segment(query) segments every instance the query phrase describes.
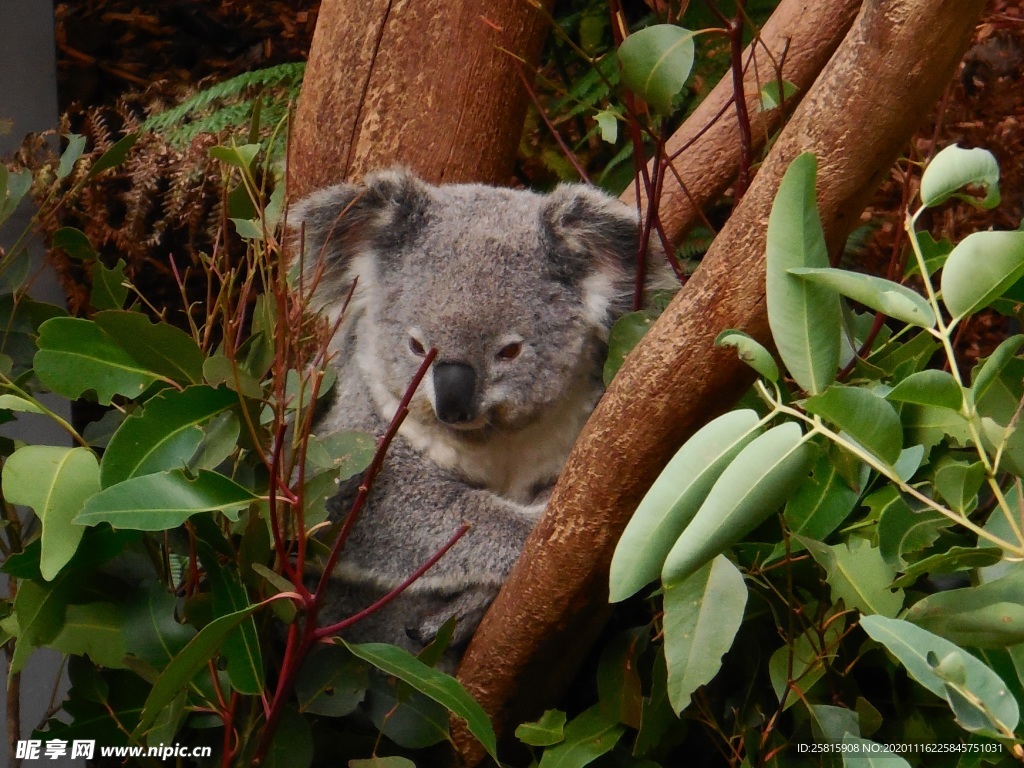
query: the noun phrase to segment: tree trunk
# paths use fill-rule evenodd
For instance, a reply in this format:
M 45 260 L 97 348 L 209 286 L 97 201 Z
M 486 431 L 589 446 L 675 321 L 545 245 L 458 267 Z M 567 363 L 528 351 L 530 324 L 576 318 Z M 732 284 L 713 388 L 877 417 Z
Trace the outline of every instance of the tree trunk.
M 699 270 L 627 360 L 583 432 L 556 487 L 548 512 L 536 527 L 506 585 L 485 618 L 463 661 L 459 676 L 502 731 L 539 712 L 561 688 L 592 641 L 607 612 L 607 572 L 614 547 L 635 506 L 681 442 L 714 415 L 727 407 L 751 382 L 751 374 L 732 349 L 715 349 L 713 341 L 724 328 L 741 328 L 764 343 L 769 338 L 764 297 L 764 256 L 767 218 L 783 172 L 794 157 L 805 150 L 819 156 L 819 207 L 830 247 L 837 248 L 855 225 L 870 195 L 946 85 L 967 46 L 983 0 L 866 0 L 854 25 L 777 140 L 743 200 L 706 255 Z M 471 765 L 482 757 L 475 744 L 463 734 L 459 742 L 464 757 Z M 686 179 L 691 166 L 684 155 L 681 174 Z
M 312 43 L 308 67 L 296 113 L 289 158 L 289 191 L 295 200 L 313 190 L 346 179 L 358 178 L 374 168 L 403 164 L 431 182 L 473 181 L 506 184 L 510 181 L 529 97 L 517 73 L 517 57 L 526 62 L 525 70 L 532 73 L 547 31 L 546 15 L 525 0 L 368 0 L 359 3 L 324 0 Z

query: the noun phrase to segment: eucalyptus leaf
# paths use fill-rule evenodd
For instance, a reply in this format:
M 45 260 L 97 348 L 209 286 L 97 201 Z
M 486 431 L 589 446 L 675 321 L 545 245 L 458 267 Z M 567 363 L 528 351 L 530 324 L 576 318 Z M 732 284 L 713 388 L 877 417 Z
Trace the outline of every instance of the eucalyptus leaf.
M 947 700 L 956 713 L 958 722 L 968 730 L 981 732 L 990 735 L 1005 735 L 1013 732 L 1019 722 L 1019 707 L 1003 680 L 981 661 L 952 643 L 907 621 L 881 616 L 862 616 L 860 623 L 869 636 L 882 644 L 899 660 L 914 679 L 933 694 Z M 955 684 L 939 675 L 929 660 L 930 656 L 940 660 L 948 658 L 950 654 L 958 654 L 964 667 L 964 683 Z M 978 702 L 983 709 L 965 703 L 966 699 Z M 950 694 L 950 690 L 960 694 L 960 699 L 954 700 Z M 974 717 L 979 717 L 982 725 L 978 724 Z
M 908 609 L 905 619 L 956 644 L 980 648 L 1003 648 L 1024 642 L 1024 569 L 1016 562 L 1004 577 L 980 585 L 940 592 L 926 596 Z
M 4 498 L 10 503 L 26 505 L 32 508 L 41 522 L 41 544 L 40 573 L 45 580 L 52 580 L 75 553 L 85 529 L 84 525 L 75 521 L 75 516 L 81 511 L 87 500 L 99 491 L 99 466 L 94 452 L 84 447 L 70 448 L 30 445 L 21 448 L 8 458 L 3 468 L 2 485 Z
M 1024 231 L 981 231 L 970 234 L 959 243 L 950 254 L 943 269 L 940 282 L 943 301 L 953 318 L 958 320 L 987 306 L 1024 275 Z
M 852 734 L 846 734 L 842 740 L 842 744 L 847 748 L 842 751 L 843 768 L 910 768 L 910 764 L 899 754 L 891 751 L 889 745 L 879 744 Z
M 1001 342 L 998 346 L 972 374 L 971 391 L 974 403 L 979 403 L 984 397 L 990 387 L 1009 364 L 1024 345 L 1024 334 L 1015 334 Z
M 89 301 L 90 306 L 95 310 L 119 310 L 123 307 L 129 291 L 124 270 L 126 263 L 123 259 L 119 259 L 112 269 L 107 267 L 98 259 L 92 266 L 92 284 Z
M 124 161 L 128 153 L 140 137 L 140 133 L 130 133 L 121 138 L 107 149 L 91 166 L 88 173 L 88 178 L 91 178 L 106 170 L 116 167 Z
M 993 154 L 982 148 L 964 149 L 954 144 L 943 149 L 931 160 L 922 175 L 920 193 L 922 204 L 926 207 L 934 207 L 955 196 L 980 208 L 991 209 L 1000 203 L 998 164 Z M 969 185 L 982 187 L 986 193 L 984 198 L 959 192 Z
M 715 346 L 733 347 L 737 350 L 739 357 L 761 376 L 770 381 L 778 381 L 779 377 L 778 367 L 770 352 L 762 345 L 746 333 L 735 330 L 728 330 L 722 332 L 715 340 Z
M 689 706 L 691 696 L 697 688 L 709 682 L 720 669 L 723 655 L 730 649 L 742 622 L 747 599 L 747 588 L 737 567 L 721 554 L 677 585 L 666 587 L 664 597 L 664 642 L 668 673 L 668 694 L 674 710 L 679 714 Z
M 803 404 L 806 410 L 823 418 L 851 436 L 859 444 L 890 465 L 898 461 L 903 445 L 902 429 L 899 416 L 891 404 L 867 389 L 849 386 L 833 385 L 819 395 L 810 398 Z
M 722 415 L 703 427 L 684 444 L 655 481 L 627 525 L 613 554 L 609 576 L 611 602 L 618 602 L 632 595 L 657 578 L 674 543 L 694 516 L 722 472 L 759 432 L 759 417 L 753 410 L 739 410 Z
M 71 133 L 64 137 L 68 141 L 67 145 L 61 155 L 56 172 L 57 179 L 63 179 L 70 175 L 78 161 L 82 157 L 86 144 L 86 137 L 82 135 Z
M 677 585 L 714 557 L 732 545 L 780 507 L 785 500 L 806 477 L 815 457 L 815 450 L 805 443 L 799 426 L 794 423 L 786 423 L 769 430 L 746 445 L 718 478 L 702 505 L 669 552 L 662 571 L 662 578 L 666 587 Z
M 184 385 L 199 383 L 202 379 L 203 355 L 195 341 L 183 331 L 167 323 L 153 323 L 144 315 L 138 312 L 110 310 L 97 313 L 93 319 L 106 334 L 150 371 Z
M 830 288 L 841 294 L 890 317 L 923 328 L 934 327 L 936 320 L 932 308 L 924 298 L 909 288 L 884 278 L 828 267 L 817 268 L 805 267 L 795 267 L 788 270 L 789 274 Z
M 815 193 L 817 161 L 812 153 L 803 153 L 791 163 L 781 182 L 769 217 L 767 233 L 766 291 L 769 324 L 782 361 L 799 386 L 812 395 L 824 391 L 835 379 L 839 363 L 842 316 L 838 294 L 832 288 L 808 282 L 790 273 L 793 268 L 824 268 L 829 266 L 823 230 L 818 214 Z
M 565 728 L 567 717 L 565 712 L 558 710 L 548 710 L 536 721 L 522 724 L 516 728 L 515 737 L 528 746 L 548 747 L 561 742 L 565 737 Z
M 963 404 L 963 392 L 960 386 L 949 372 L 936 369 L 930 369 L 912 374 L 900 382 L 886 394 L 886 399 L 890 401 L 914 403 L 920 405 L 933 406 L 959 410 Z
M 818 563 L 826 572 L 826 580 L 831 589 L 833 603 L 841 598 L 846 606 L 867 613 L 895 616 L 903 607 L 904 595 L 902 590 L 891 588 L 895 570 L 885 562 L 880 551 L 864 539 L 852 538 L 846 543 L 830 546 L 801 537 L 802 542 Z
M 107 406 L 116 394 L 134 398 L 139 396 L 160 376 L 122 348 L 93 321 L 68 317 L 57 317 L 46 321 L 39 328 L 38 350 L 34 359 L 34 370 L 46 388 L 71 399 L 77 399 L 90 390 L 95 392 L 99 403 Z
M 79 524 L 92 526 L 105 521 L 116 528 L 153 531 L 165 530 L 180 525 L 191 515 L 206 511 L 218 511 L 235 520 L 239 512 L 257 499 L 251 492 L 225 476 L 202 469 L 193 479 L 180 469 L 134 477 L 111 486 L 92 496 L 75 519 Z
M 618 48 L 618 59 L 622 68 L 622 81 L 635 93 L 662 115 L 668 115 L 672 110 L 673 99 L 680 93 L 693 67 L 695 48 L 693 39 L 695 33 L 677 26 L 668 24 L 657 24 L 630 34 Z
M 101 463 L 101 481 L 104 489 L 134 477 L 184 467 L 189 463 L 204 439 L 203 427 L 216 416 L 239 404 L 237 393 L 225 388 L 216 389 L 201 385 L 180 390 L 166 390 L 149 399 L 144 407 L 127 417 L 110 440 Z
M 601 711 L 599 706 L 595 705 L 578 715 L 565 727 L 565 740 L 554 746 L 544 750 L 538 768 L 582 768 L 613 749 L 625 731 L 624 726 L 607 718 Z
M 458 681 L 449 675 L 425 665 L 403 649 L 391 645 L 376 643 L 350 644 L 338 639 L 337 642 L 345 647 L 354 655 L 372 664 L 389 675 L 396 677 L 416 690 L 447 708 L 450 712 L 466 721 L 467 728 L 496 762 L 496 737 L 487 714 Z

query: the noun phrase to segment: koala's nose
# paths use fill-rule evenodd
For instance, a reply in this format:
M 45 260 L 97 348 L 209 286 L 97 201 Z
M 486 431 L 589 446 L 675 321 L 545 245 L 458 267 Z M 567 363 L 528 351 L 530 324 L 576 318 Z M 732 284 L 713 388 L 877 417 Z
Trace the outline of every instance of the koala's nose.
M 436 413 L 439 419 L 444 423 L 455 424 L 472 420 L 476 415 L 473 403 L 475 391 L 476 373 L 471 366 L 461 363 L 434 363 L 433 381 L 435 394 Z

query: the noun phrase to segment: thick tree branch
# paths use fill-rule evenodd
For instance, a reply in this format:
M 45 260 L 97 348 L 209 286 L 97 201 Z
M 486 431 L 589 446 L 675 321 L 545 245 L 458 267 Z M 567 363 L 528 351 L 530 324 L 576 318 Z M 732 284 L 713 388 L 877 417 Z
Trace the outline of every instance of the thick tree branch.
M 289 160 L 289 189 L 294 200 L 313 190 L 349 178 L 359 178 L 372 169 L 394 164 L 406 165 L 430 182 L 454 181 L 509 182 L 529 98 L 514 65 L 520 56 L 532 71 L 548 28 L 544 14 L 524 0 L 419 0 L 415 2 L 323 0 L 312 45 L 308 67 L 296 115 Z
M 700 269 L 626 362 L 585 429 L 557 485 L 547 514 L 540 520 L 510 578 L 476 634 L 459 674 L 502 731 L 536 713 L 563 687 L 587 649 L 606 612 L 608 565 L 617 539 L 640 498 L 681 442 L 714 414 L 728 407 L 751 379 L 733 351 L 716 349 L 712 343 L 722 328 L 741 328 L 763 342 L 768 338 L 764 293 L 765 223 L 782 174 L 794 156 L 807 149 L 819 155 L 819 206 L 830 245 L 837 247 L 854 226 L 871 193 L 946 85 L 969 41 L 983 0 L 867 0 L 852 28 L 782 132 L 735 213 L 714 242 Z M 470 739 L 461 739 L 462 754 L 470 765 L 482 757 Z M 701 160 L 682 156 L 686 170 L 703 167 Z M 830 0 L 816 5 L 834 7 Z

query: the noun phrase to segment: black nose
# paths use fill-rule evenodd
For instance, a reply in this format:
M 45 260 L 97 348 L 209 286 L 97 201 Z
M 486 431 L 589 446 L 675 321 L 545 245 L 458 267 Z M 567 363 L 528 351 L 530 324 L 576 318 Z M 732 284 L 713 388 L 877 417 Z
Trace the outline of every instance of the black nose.
M 476 375 L 475 371 L 471 366 L 461 363 L 449 363 L 435 363 L 433 377 L 437 417 L 443 422 L 452 424 L 469 421 L 475 418 L 474 398 Z

